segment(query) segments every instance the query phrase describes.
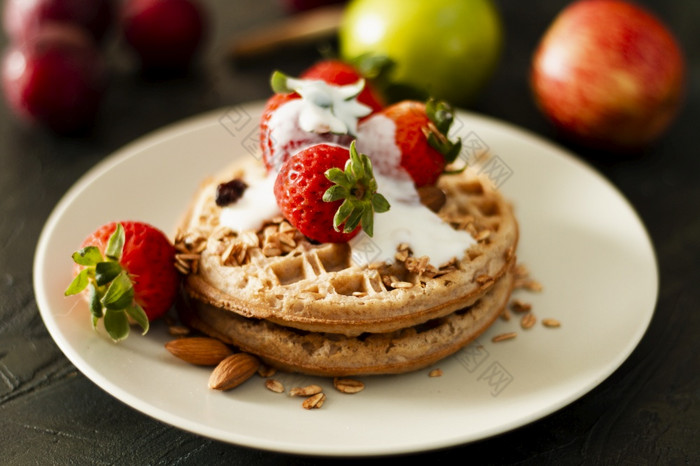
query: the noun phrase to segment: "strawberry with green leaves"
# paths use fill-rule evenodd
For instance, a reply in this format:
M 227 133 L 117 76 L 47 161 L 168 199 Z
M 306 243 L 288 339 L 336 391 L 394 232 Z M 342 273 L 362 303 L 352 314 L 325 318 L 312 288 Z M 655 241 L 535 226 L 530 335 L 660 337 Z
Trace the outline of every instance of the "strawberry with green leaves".
M 175 248 L 161 231 L 146 223 L 129 221 L 103 225 L 85 239 L 79 250 L 72 255 L 75 265 L 76 276 L 65 292 L 66 297 L 84 292 L 90 307 L 93 329 L 102 318 L 105 329 L 113 341 L 121 341 L 129 335 L 131 321 L 136 322 L 146 334 L 149 328 L 149 322 L 163 315 L 174 304 L 179 282 L 179 276 L 174 265 Z
M 348 241 L 358 234 L 362 228 L 371 237 L 373 233 L 374 214 L 386 212 L 390 206 L 386 199 L 377 192 L 377 185 L 370 160 L 366 155 L 358 153 L 353 140 L 349 148 L 328 144 L 318 144 L 303 150 L 290 157 L 282 166 L 275 181 L 274 192 L 278 205 L 286 219 L 303 234 L 314 241 L 335 243 Z
M 370 155 L 377 166 L 386 169 L 388 163 L 396 163 L 412 177 L 416 186 L 434 185 L 440 175 L 444 172 L 447 165 L 455 161 L 461 149 L 461 140 L 454 142 L 448 139 L 447 134 L 454 119 L 454 111 L 448 103 L 430 99 L 426 103 L 409 100 L 401 101 L 386 108 L 360 123 L 358 131 L 358 143 L 362 151 Z M 373 134 L 386 133 L 386 119 L 392 120 L 394 131 L 393 138 L 368 137 Z M 394 153 L 398 149 L 400 160 L 392 161 L 376 159 L 390 153 Z

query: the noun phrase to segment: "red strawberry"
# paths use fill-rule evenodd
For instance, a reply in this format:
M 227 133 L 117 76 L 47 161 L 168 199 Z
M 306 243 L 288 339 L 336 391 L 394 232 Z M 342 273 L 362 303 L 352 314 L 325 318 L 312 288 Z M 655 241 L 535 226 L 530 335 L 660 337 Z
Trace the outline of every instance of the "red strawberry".
M 104 317 L 104 327 L 115 342 L 126 338 L 129 333 L 129 317 L 143 328 L 145 334 L 148 330 L 150 321 L 162 316 L 173 304 L 177 292 L 179 277 L 174 264 L 175 249 L 166 236 L 159 230 L 145 223 L 128 221 L 103 225 L 85 239 L 80 249 L 71 256 L 76 264 L 76 276 L 65 292 L 66 296 L 79 293 L 86 289 L 94 328 L 99 319 Z
M 446 165 L 453 162 L 461 150 L 461 141 L 451 142 L 446 136 L 454 118 L 453 110 L 447 103 L 430 100 L 426 103 L 405 100 L 388 107 L 360 123 L 358 130 L 358 140 L 363 151 L 371 155 L 387 153 L 390 148 L 376 146 L 376 144 L 392 144 L 399 149 L 401 155 L 399 165 L 411 175 L 417 187 L 435 184 L 439 176 L 444 172 Z M 363 141 L 363 135 L 375 133 L 382 127 L 379 117 L 392 119 L 396 127 L 393 141 L 374 139 L 370 142 Z M 386 161 L 375 160 L 377 167 L 385 167 Z
M 330 84 L 341 85 L 346 85 L 353 84 L 364 78 L 354 66 L 339 60 L 328 59 L 320 61 L 313 65 L 301 74 L 300 78 L 305 79 L 320 79 Z M 371 108 L 373 113 L 380 111 L 384 107 L 383 100 L 377 91 L 369 82 L 365 82 L 365 86 L 356 99 Z
M 348 149 L 336 145 L 322 144 L 316 145 L 298 152 L 283 164 L 277 176 L 274 188 L 275 197 L 283 214 L 290 223 L 308 238 L 320 242 L 346 242 L 358 234 L 361 228 L 371 237 L 373 232 L 373 216 L 375 212 L 380 213 L 389 209 L 389 204 L 383 196 L 376 192 L 377 186 L 373 174 L 370 160 L 366 155 L 357 153 L 354 141 Z

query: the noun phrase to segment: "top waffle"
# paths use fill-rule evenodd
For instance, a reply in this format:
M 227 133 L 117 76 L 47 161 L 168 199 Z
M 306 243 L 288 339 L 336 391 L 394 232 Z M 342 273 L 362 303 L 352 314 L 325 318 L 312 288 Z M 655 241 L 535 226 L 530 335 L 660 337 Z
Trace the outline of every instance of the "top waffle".
M 337 333 L 352 336 L 367 332 L 388 332 L 447 315 L 472 304 L 492 287 L 514 262 L 518 235 L 517 224 L 510 206 L 492 186 L 489 181 L 468 170 L 461 174 L 441 177 L 439 187 L 446 193 L 446 202 L 437 214 L 454 228 L 469 231 L 477 241 L 461 257 L 439 267 L 427 258 L 414 257 L 409 247 L 399 246 L 393 264 L 363 262 L 354 256 L 348 244 L 313 244 L 282 218 L 272 218 L 258 231 L 243 231 L 238 233 L 219 225 L 220 208 L 215 204 L 216 186 L 222 182 L 259 175 L 264 168 L 250 159 L 236 164 L 202 185 L 180 226 L 176 245 L 191 262 L 185 288 L 191 296 L 219 308 L 230 310 L 246 317 L 265 319 L 286 326 L 309 331 Z

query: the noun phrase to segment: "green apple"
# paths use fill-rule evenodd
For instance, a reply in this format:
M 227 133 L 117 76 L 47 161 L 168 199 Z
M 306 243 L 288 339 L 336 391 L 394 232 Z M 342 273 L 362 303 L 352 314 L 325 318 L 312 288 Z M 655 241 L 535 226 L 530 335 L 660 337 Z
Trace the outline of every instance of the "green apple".
M 413 96 L 430 96 L 448 101 L 454 105 L 468 106 L 493 72 L 499 60 L 503 41 L 502 27 L 499 12 L 491 0 L 352 0 L 346 7 L 339 30 L 339 51 L 342 58 L 348 61 L 353 61 L 365 56 L 387 57 L 393 64 L 386 78 L 393 89 L 413 90 Z M 392 101 L 404 95 L 388 95 Z

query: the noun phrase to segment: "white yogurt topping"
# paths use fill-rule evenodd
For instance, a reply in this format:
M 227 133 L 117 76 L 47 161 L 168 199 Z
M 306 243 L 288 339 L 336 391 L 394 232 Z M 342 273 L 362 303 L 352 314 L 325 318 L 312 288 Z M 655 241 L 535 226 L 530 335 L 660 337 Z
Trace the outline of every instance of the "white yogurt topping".
M 248 186 L 241 197 L 233 204 L 222 208 L 219 219 L 220 224 L 228 227 L 238 233 L 248 230 L 259 230 L 265 221 L 281 214 L 274 195 L 275 174 L 267 175 L 260 174 L 256 176 L 250 176 L 243 180 Z
M 357 260 L 393 262 L 397 246 L 402 243 L 409 243 L 415 257 L 428 256 L 434 266 L 440 266 L 455 257 L 461 258 L 465 250 L 475 243 L 473 237 L 465 231 L 457 231 L 447 224 L 436 214 L 421 204 L 418 193 L 410 176 L 401 166 L 401 151 L 396 145 L 395 138 L 396 126 L 394 121 L 384 115 L 376 114 L 361 123 L 358 129 L 357 147 L 359 151 L 369 156 L 372 161 L 379 192 L 384 195 L 391 205 L 389 212 L 374 215 L 374 235 L 371 239 L 363 232 L 350 242 L 353 249 L 353 255 Z
M 467 249 L 477 242 L 467 231 L 453 229 L 436 214 L 422 204 L 413 182 L 408 175 L 402 180 L 386 177 L 375 172 L 379 192 L 385 196 L 391 206 L 389 211 L 374 215 L 374 236 L 370 238 L 363 231 L 349 242 L 353 252 L 353 259 L 360 265 L 364 262 L 384 261 L 392 264 L 399 244 L 405 243 L 411 246 L 414 257 L 429 256 L 431 264 L 438 267 L 448 262 L 454 258 L 461 259 Z
M 302 106 L 299 116 L 299 124 L 302 130 L 315 133 L 356 134 L 358 118 L 365 116 L 371 112 L 371 108 L 357 101 L 356 96 L 363 90 L 365 80 L 361 79 L 352 85 L 340 86 L 331 85 L 322 80 L 308 80 L 287 78 L 287 86 L 297 92 L 301 97 Z

